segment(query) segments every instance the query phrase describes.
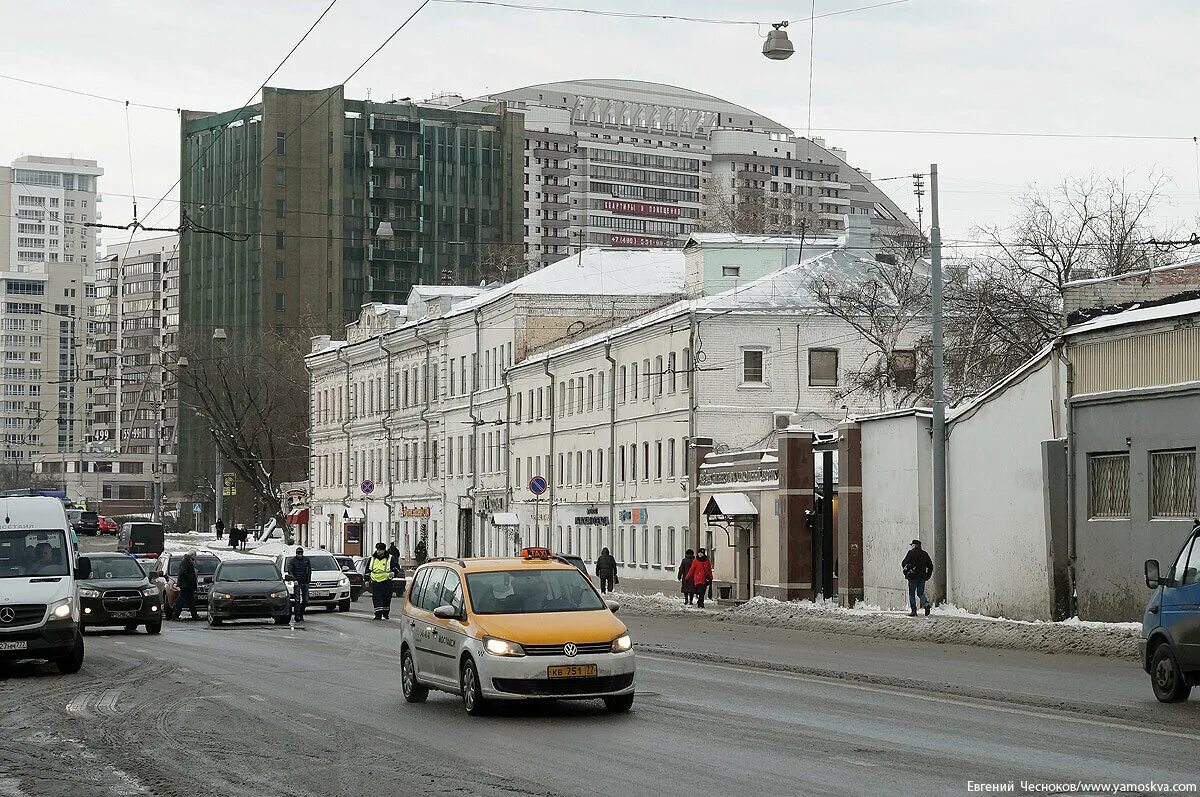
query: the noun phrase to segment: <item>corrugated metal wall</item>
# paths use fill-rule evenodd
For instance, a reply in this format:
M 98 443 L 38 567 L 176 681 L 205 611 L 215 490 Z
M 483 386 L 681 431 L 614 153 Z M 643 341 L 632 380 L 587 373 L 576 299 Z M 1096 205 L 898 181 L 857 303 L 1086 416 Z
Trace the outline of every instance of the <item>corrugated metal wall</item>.
M 1200 380 L 1200 327 L 1187 326 L 1180 328 L 1073 345 L 1068 348 L 1068 357 L 1074 369 L 1074 395 L 1179 384 Z

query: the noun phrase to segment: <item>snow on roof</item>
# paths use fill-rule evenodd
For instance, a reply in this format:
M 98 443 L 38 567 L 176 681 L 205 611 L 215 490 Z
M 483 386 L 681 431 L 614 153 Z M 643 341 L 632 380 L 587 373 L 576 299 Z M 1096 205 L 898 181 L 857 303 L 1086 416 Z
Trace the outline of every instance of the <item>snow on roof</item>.
M 419 296 L 432 298 L 445 296 L 458 297 L 472 297 L 481 293 L 486 289 L 475 286 L 466 286 L 452 285 L 448 286 L 432 285 L 419 285 L 411 287 L 411 291 Z
M 1063 337 L 1073 336 L 1113 328 L 1157 321 L 1176 317 L 1200 314 L 1200 298 L 1185 301 L 1169 303 L 1137 309 L 1131 309 L 1116 313 L 1100 316 L 1068 328 L 1062 333 Z
M 376 315 L 384 315 L 390 313 L 395 313 L 407 315 L 408 309 L 407 305 L 390 304 L 380 303 L 372 303 L 365 306 L 364 309 L 368 309 Z
M 1075 280 L 1064 283 L 1064 288 L 1107 283 L 1131 279 L 1146 278 L 1151 278 L 1155 275 L 1164 272 L 1168 272 L 1183 268 L 1200 266 L 1200 257 L 1190 256 L 1177 262 L 1148 269 L 1123 273 L 1115 275 Z
M 768 246 L 772 247 L 787 246 L 814 246 L 835 244 L 841 239 L 833 236 L 815 236 L 802 238 L 786 236 L 749 235 L 733 233 L 693 233 L 689 239 L 688 244 L 694 243 L 704 245 L 747 246 Z

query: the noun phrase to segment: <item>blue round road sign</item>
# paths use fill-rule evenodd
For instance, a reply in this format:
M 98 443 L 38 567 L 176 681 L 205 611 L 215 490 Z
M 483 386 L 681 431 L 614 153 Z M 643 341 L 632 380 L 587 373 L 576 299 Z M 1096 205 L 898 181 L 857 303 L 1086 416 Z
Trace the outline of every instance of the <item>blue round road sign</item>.
M 369 480 L 364 480 L 360 486 L 361 490 L 364 494 L 369 494 L 373 492 L 375 486 L 373 481 L 368 479 Z
M 539 496 L 545 493 L 548 489 L 548 482 L 546 478 L 542 476 L 535 476 L 530 481 L 528 486 L 530 491 L 536 496 Z

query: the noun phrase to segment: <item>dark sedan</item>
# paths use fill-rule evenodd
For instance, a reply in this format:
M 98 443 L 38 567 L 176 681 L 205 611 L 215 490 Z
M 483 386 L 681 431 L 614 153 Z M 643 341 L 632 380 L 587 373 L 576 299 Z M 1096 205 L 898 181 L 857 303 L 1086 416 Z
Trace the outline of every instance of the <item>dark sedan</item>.
M 274 562 L 269 560 L 236 559 L 221 562 L 214 575 L 208 599 L 208 621 L 211 626 L 220 625 L 224 620 L 262 618 L 272 618 L 277 625 L 287 624 L 290 618 L 291 608 L 290 592 Z
M 91 562 L 91 576 L 79 582 L 80 629 L 104 626 L 122 626 L 131 633 L 143 624 L 149 634 L 159 634 L 162 626 L 161 589 L 150 582 L 145 572 L 136 560 L 124 554 L 108 553 L 96 553 L 86 557 Z
M 350 580 L 350 597 L 351 601 L 357 601 L 361 596 L 365 589 L 365 581 L 362 573 L 357 570 L 354 557 L 343 555 L 336 555 L 334 558 L 347 578 Z

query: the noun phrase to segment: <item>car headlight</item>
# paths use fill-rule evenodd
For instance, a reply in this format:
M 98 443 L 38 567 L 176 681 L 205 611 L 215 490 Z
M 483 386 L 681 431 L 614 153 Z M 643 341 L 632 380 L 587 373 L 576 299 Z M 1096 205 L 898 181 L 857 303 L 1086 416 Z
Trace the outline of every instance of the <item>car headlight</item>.
M 228 600 L 233 598 L 233 595 L 229 593 L 213 593 L 213 597 L 220 599 Z
M 101 594 L 99 590 L 87 588 L 80 588 L 78 591 L 79 597 L 84 598 L 99 598 Z
M 491 637 L 485 637 L 484 642 L 484 646 L 487 653 L 497 656 L 507 656 L 512 657 L 525 655 L 523 648 L 519 644 L 503 639 Z
M 141 589 L 141 595 L 148 597 L 153 597 L 158 595 L 158 591 L 157 587 L 145 587 Z M 83 594 L 81 590 L 81 595 Z
M 72 613 L 72 599 L 69 597 L 58 600 L 49 606 L 50 614 L 53 618 L 62 619 L 70 617 Z
M 349 585 L 349 581 L 348 577 L 343 576 L 338 583 L 339 587 L 345 587 Z
M 628 651 L 632 649 L 632 642 L 630 637 L 628 634 L 624 634 L 613 640 L 611 649 L 613 653 L 619 653 Z
M 273 598 L 277 598 L 288 597 L 289 593 L 285 591 L 277 591 L 269 593 L 269 597 Z

